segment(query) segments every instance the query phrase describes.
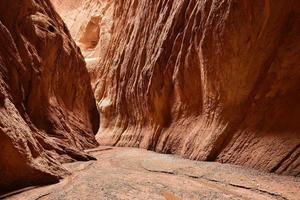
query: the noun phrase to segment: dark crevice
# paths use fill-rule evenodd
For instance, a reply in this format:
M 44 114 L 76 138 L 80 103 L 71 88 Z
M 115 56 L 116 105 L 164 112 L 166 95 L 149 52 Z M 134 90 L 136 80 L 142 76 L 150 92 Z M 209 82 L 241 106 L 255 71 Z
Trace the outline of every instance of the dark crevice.
M 47 28 L 48 31 L 54 33 L 55 32 L 55 28 L 51 25 L 50 24 Z

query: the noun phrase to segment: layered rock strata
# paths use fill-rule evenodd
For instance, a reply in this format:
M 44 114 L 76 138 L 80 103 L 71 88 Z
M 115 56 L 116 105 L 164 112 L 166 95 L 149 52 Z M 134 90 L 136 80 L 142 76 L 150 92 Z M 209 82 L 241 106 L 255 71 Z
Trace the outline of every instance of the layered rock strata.
M 99 118 L 91 87 L 90 80 L 83 57 L 72 39 L 65 25 L 54 9 L 49 0 L 2 0 L 0 4 L 0 178 L 0 194 L 19 188 L 34 185 L 55 182 L 68 173 L 66 169 L 62 167 L 61 162 L 67 162 L 77 160 L 86 160 L 93 159 L 82 151 L 83 149 L 98 146 L 94 136 L 98 129 Z

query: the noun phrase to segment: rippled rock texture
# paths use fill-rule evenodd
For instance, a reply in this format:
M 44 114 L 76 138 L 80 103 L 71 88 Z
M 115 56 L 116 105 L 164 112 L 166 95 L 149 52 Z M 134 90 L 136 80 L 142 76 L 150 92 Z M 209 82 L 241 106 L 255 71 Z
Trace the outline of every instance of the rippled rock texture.
M 99 119 L 97 110 L 84 60 L 79 49 L 73 41 L 65 25 L 54 9 L 49 0 L 1 0 L 0 5 L 0 178 L 0 193 L 27 186 L 55 182 L 60 178 L 69 173 L 60 163 L 76 160 L 88 160 L 93 158 L 80 151 L 86 148 L 98 146 L 93 134 L 98 130 Z
M 232 163 L 283 174 L 300 176 L 300 120 L 300 67 L 300 9 L 298 0 L 255 0 L 251 1 L 223 0 L 137 0 L 104 1 L 113 9 L 113 15 L 97 11 L 94 5 L 101 1 L 85 1 L 86 5 L 73 16 L 74 22 L 67 22 L 72 31 L 73 24 L 85 24 L 80 37 L 76 36 L 77 40 L 83 42 L 83 51 L 95 48 L 95 43 L 86 43 L 91 38 L 96 41 L 101 35 L 94 35 L 104 30 L 110 30 L 107 35 L 108 45 L 103 47 L 105 54 L 99 59 L 99 63 L 91 73 L 93 86 L 101 118 L 101 127 L 97 137 L 99 143 L 107 145 L 139 147 L 166 153 L 178 154 L 190 159 L 215 161 Z M 103 28 L 96 14 L 102 14 L 114 22 L 110 29 L 105 24 Z M 77 15 L 86 16 L 85 22 L 76 21 Z M 61 11 L 64 17 L 68 9 L 66 5 Z

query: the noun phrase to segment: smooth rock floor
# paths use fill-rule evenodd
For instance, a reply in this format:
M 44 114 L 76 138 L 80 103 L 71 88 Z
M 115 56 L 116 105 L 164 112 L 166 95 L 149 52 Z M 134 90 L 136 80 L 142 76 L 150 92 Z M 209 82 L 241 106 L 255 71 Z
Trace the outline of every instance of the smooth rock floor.
M 232 165 L 212 162 L 203 162 L 187 160 L 173 155 L 165 155 L 140 149 L 128 148 L 120 148 L 100 147 L 96 149 L 89 150 L 90 154 L 96 157 L 97 161 L 71 163 L 63 165 L 70 170 L 73 174 L 57 184 L 41 187 L 32 188 L 6 198 L 10 200 L 121 200 L 130 200 L 134 199 L 141 200 L 170 200 L 227 199 L 260 199 L 264 200 L 271 199 L 285 200 L 286 199 L 295 200 L 300 199 L 300 178 L 284 176 L 280 176 Z

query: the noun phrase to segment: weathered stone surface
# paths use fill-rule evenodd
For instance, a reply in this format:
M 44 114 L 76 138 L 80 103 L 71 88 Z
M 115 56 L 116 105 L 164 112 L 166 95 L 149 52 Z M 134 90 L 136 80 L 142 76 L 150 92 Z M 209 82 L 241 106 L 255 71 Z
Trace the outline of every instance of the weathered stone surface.
M 95 75 L 94 70 L 99 67 L 99 61 L 103 59 L 110 40 L 112 27 L 113 26 L 114 0 L 56 0 L 51 0 L 53 3 L 56 9 L 60 14 L 67 25 L 69 29 L 72 36 L 81 50 L 85 58 L 86 63 L 91 76 L 93 82 Z
M 298 200 L 300 195 L 300 186 L 299 177 L 285 176 L 281 176 L 253 170 L 230 164 L 223 164 L 215 162 L 194 161 L 185 159 L 172 155 L 166 155 L 140 149 L 126 148 L 111 148 L 102 147 L 90 150 L 91 155 L 96 157 L 99 161 L 80 162 L 70 163 L 63 165 L 68 169 L 74 173 L 71 176 L 57 184 L 38 188 L 7 198 L 7 200 L 31 200 L 35 199 L 50 200 L 55 200 L 59 199 L 70 200 L 78 199 L 83 200 L 99 199 L 118 200 L 130 200 L 134 199 L 151 200 L 241 200 L 249 199 L 254 200 Z
M 79 49 L 72 40 L 70 35 L 62 20 L 54 10 L 49 0 L 40 1 L 36 0 L 1 0 L 0 5 L 0 178 L 0 193 L 27 186 L 55 182 L 69 172 L 60 163 L 76 160 L 88 160 L 93 158 L 80 151 L 83 149 L 98 146 L 93 134 L 97 131 L 99 120 L 87 70 L 82 56 Z
M 103 46 L 105 54 L 99 60 L 98 67 L 93 67 L 92 82 L 101 117 L 101 126 L 97 139 L 102 144 L 109 145 L 139 147 L 166 153 L 178 154 L 191 159 L 204 160 L 214 160 L 248 166 L 263 170 L 284 174 L 300 175 L 300 125 L 299 121 L 300 111 L 300 67 L 300 33 L 299 0 L 262 0 L 247 1 L 225 0 L 122 0 L 120 1 L 105 1 L 114 11 L 113 15 L 103 12 L 113 23 L 111 30 L 106 39 L 110 38 L 108 46 Z M 102 30 L 101 23 L 90 16 L 101 15 L 93 5 L 101 1 L 86 1 L 76 7 L 80 10 L 69 12 L 67 6 L 60 11 L 65 19 L 73 17 L 74 21 L 66 20 L 72 31 L 73 24 L 85 24 L 83 31 L 79 31 L 81 36 L 77 36 L 78 28 L 73 29 L 75 37 L 84 44 L 83 50 L 98 48 L 84 41 L 100 37 L 94 34 Z M 93 34 L 89 31 L 96 24 L 100 24 L 100 28 L 93 29 Z M 73 12 L 81 16 L 77 21 Z M 104 30 L 109 30 L 108 26 L 104 26 Z M 84 35 L 85 31 L 92 35 Z

